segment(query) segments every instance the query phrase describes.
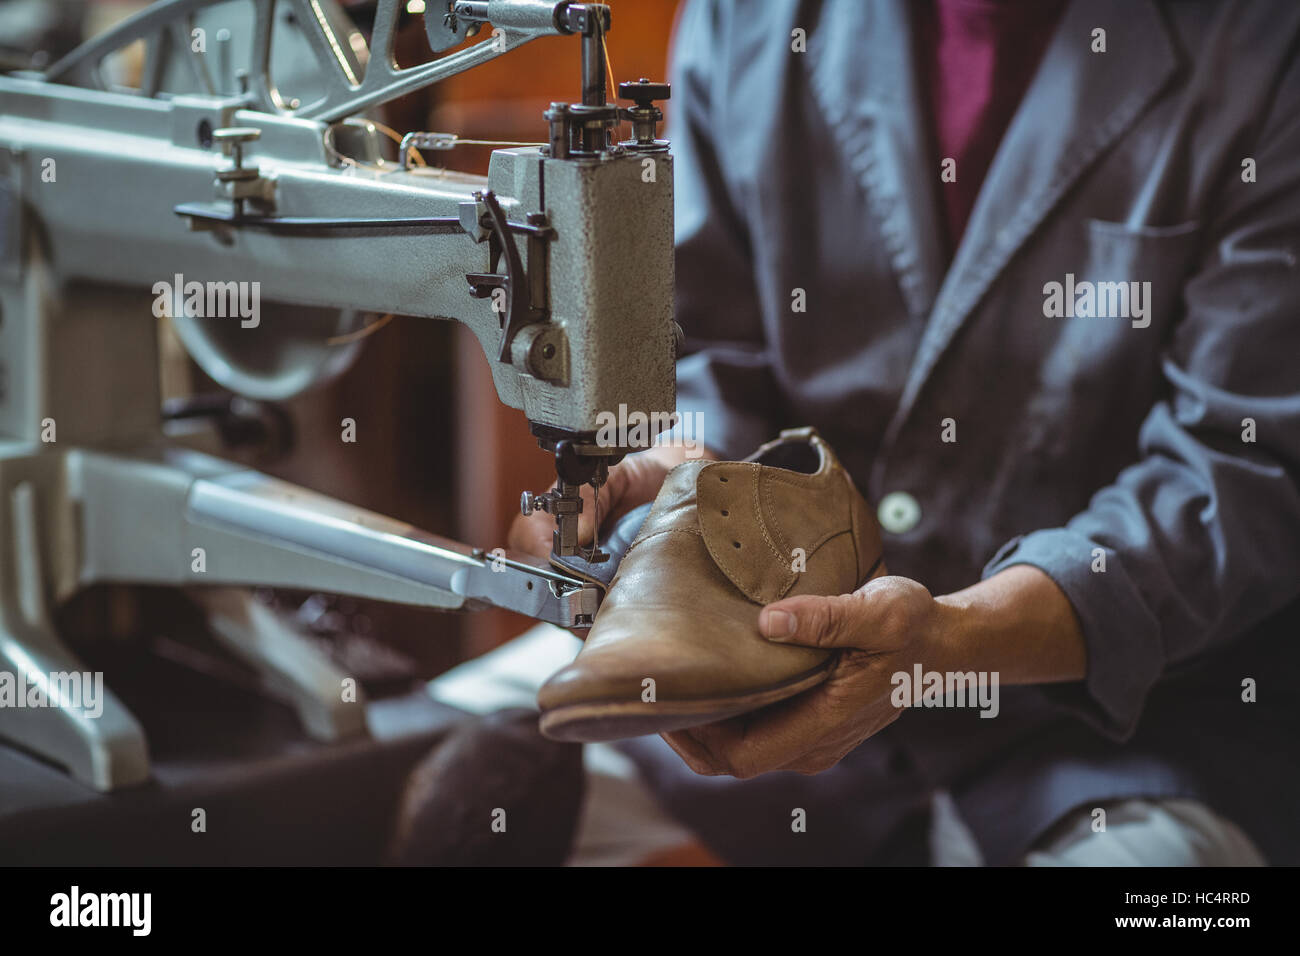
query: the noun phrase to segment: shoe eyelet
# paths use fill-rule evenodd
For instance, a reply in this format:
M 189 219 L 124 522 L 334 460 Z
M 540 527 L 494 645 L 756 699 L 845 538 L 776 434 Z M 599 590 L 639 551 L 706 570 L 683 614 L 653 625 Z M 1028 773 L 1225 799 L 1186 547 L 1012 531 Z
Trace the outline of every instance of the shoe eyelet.
M 728 478 L 723 476 L 719 476 L 719 478 L 720 482 L 724 483 L 728 483 Z
M 721 515 L 725 517 L 729 516 L 729 511 L 725 509 L 721 511 Z
M 733 541 L 733 545 L 735 549 L 740 549 L 741 547 L 741 543 L 737 541 Z

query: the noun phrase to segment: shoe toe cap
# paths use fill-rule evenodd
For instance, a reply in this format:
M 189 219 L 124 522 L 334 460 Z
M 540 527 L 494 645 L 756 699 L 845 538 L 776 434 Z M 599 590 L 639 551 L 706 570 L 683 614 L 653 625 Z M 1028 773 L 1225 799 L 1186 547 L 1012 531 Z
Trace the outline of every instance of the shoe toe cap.
M 823 665 L 829 655 L 823 650 L 771 644 L 757 630 L 757 606 L 741 614 L 711 614 L 694 608 L 610 607 L 598 619 L 577 659 L 552 676 L 539 690 L 538 703 L 543 711 L 581 703 L 716 700 L 753 693 L 795 678 Z

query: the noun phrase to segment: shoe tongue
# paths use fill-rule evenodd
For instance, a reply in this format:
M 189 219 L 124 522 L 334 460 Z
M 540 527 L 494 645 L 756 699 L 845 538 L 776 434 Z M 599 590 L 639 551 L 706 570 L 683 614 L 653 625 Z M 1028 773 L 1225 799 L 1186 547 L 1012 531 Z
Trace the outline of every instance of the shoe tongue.
M 715 563 L 734 585 L 752 601 L 765 604 L 780 599 L 796 579 L 791 560 L 777 545 L 780 536 L 769 526 L 763 512 L 759 487 L 761 467 L 757 462 L 715 462 L 700 469 L 696 478 L 696 501 L 699 526 L 706 546 Z

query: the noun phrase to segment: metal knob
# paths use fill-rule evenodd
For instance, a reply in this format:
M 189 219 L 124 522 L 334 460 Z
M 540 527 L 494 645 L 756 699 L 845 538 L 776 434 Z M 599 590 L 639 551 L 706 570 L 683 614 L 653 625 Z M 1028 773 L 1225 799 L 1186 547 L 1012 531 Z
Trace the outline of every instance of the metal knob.
M 257 165 L 245 166 L 243 152 L 245 144 L 259 140 L 261 129 L 246 127 L 231 127 L 215 130 L 212 134 L 212 139 L 221 145 L 224 153 L 232 158 L 232 166 L 217 170 L 215 176 L 219 194 L 227 195 L 231 201 L 236 218 L 242 218 L 244 211 L 244 200 L 252 196 L 259 177 L 259 171 Z
M 662 151 L 668 148 L 667 141 L 658 139 L 658 127 L 664 116 L 655 102 L 670 99 L 671 88 L 669 83 L 652 83 L 645 77 L 635 82 L 623 82 L 618 85 L 619 98 L 632 101 L 634 106 L 622 110 L 621 114 L 632 123 L 634 138 L 622 144 L 626 148 L 642 151 Z
M 261 130 L 257 128 L 247 127 L 231 127 L 215 130 L 212 135 L 213 140 L 222 145 L 223 151 L 232 157 L 234 168 L 238 169 L 242 167 L 244 144 L 260 140 Z
M 653 83 L 647 78 L 643 77 L 635 82 L 623 82 L 618 84 L 618 94 L 620 99 L 633 101 L 640 108 L 654 107 L 655 101 L 670 99 L 671 85 L 667 83 Z

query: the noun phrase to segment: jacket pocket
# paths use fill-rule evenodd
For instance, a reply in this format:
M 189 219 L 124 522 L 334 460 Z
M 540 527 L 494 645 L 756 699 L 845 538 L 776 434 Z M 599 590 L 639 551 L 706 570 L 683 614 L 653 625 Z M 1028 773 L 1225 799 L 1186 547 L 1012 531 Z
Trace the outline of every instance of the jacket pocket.
M 1195 267 L 1201 235 L 1199 220 L 1166 227 L 1137 227 L 1094 219 L 1086 221 L 1087 239 L 1071 284 L 1067 281 L 1062 294 L 1074 307 L 1053 320 L 1060 324 L 1040 360 L 1038 392 L 1029 403 L 1019 448 L 1028 454 L 1029 480 L 1036 482 L 1077 471 L 1079 447 L 1095 449 L 1088 459 L 1110 477 L 1136 446 L 1137 428 L 1161 392 L 1160 356 L 1183 312 L 1184 288 Z
M 1090 291 L 1093 298 L 1091 315 L 1101 320 L 1128 320 L 1130 328 L 1167 330 L 1181 312 L 1183 286 L 1197 255 L 1201 230 L 1199 220 L 1166 227 L 1140 227 L 1089 218 L 1086 261 L 1077 286 L 1076 306 L 1083 293 Z M 1082 286 L 1083 282 L 1090 283 L 1090 290 Z

